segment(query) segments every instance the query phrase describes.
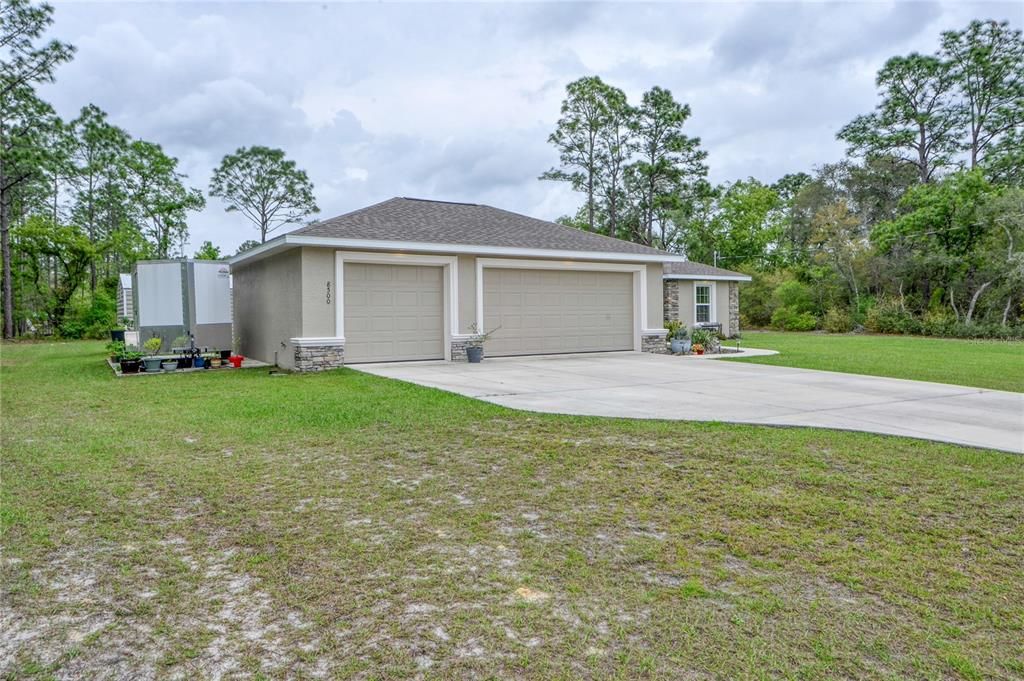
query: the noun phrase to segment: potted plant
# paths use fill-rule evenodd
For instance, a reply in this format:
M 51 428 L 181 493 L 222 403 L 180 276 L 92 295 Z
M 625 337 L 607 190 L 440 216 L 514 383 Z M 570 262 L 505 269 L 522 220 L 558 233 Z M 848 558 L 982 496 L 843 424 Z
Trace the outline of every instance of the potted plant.
M 691 343 L 686 325 L 681 322 L 673 320 L 667 323 L 665 327 L 669 329 L 669 337 L 671 352 L 675 354 L 687 353 L 690 351 Z
M 120 366 L 122 374 L 134 374 L 139 372 L 142 358 L 142 353 L 136 350 L 126 350 L 120 355 Z
M 501 327 L 497 327 L 488 332 L 484 332 L 480 331 L 476 323 L 470 325 L 471 334 L 465 342 L 465 346 L 467 357 L 469 363 L 479 363 L 483 360 L 484 352 L 483 344 Z
M 146 372 L 157 372 L 161 370 L 161 358 L 155 356 L 161 349 L 163 342 L 160 337 L 155 336 L 144 342 L 143 348 L 147 356 L 144 360 L 144 363 Z
M 698 354 L 702 354 L 713 351 L 716 346 L 717 340 L 717 335 L 712 329 L 698 328 L 693 331 L 691 335 L 693 343 L 693 348 L 695 352 L 698 345 L 702 348 Z
M 208 367 L 213 368 L 218 368 L 223 364 L 219 351 L 215 350 L 208 359 L 207 362 Z
M 122 326 L 116 326 L 110 330 L 111 342 L 118 342 L 125 343 L 125 328 L 122 324 Z
M 705 350 L 703 345 L 699 343 L 693 343 L 692 348 L 693 352 L 698 355 L 703 355 Z
M 165 372 L 176 371 L 179 367 L 178 358 L 168 358 L 161 361 L 161 369 Z
M 206 365 L 206 359 L 202 355 L 197 353 L 193 358 L 193 367 L 199 369 L 204 368 L 208 368 Z

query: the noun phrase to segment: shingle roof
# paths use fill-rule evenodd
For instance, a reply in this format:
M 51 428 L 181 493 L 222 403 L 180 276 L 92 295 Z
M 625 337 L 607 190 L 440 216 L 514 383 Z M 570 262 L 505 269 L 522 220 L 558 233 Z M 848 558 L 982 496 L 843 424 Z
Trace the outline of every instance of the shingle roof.
M 748 279 L 749 275 L 719 268 L 700 263 L 687 261 L 688 262 L 668 262 L 664 263 L 664 275 L 699 276 L 734 277 L 740 279 Z
M 480 204 L 460 203 L 398 197 L 333 218 L 315 223 L 290 233 L 295 235 L 337 238 L 468 245 L 475 246 L 521 248 L 649 255 L 656 261 L 669 254 L 657 249 L 581 230 Z

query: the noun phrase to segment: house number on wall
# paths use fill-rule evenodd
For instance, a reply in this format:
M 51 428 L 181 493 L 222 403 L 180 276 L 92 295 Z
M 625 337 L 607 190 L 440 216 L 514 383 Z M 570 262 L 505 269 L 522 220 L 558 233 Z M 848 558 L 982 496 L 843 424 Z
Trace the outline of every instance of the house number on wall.
M 331 282 L 329 281 L 327 282 L 326 283 L 326 304 L 331 304 Z

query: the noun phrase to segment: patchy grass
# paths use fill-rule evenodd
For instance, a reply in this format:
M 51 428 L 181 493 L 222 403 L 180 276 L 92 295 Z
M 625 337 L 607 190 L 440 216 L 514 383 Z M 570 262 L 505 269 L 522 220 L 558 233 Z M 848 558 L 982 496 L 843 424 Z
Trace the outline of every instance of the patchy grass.
M 728 360 L 918 380 L 1019 392 L 1024 392 L 1024 342 L 968 340 L 862 334 L 836 334 L 752 331 L 743 333 L 742 346 L 780 351 L 780 355 Z
M 177 676 L 535 678 L 1018 678 L 1024 674 L 1024 457 L 919 441 L 818 430 L 533 415 L 348 370 L 272 378 L 259 369 L 115 380 L 103 364 L 99 343 L 7 345 L 2 350 L 3 539 L 0 676 L 49 678 Z

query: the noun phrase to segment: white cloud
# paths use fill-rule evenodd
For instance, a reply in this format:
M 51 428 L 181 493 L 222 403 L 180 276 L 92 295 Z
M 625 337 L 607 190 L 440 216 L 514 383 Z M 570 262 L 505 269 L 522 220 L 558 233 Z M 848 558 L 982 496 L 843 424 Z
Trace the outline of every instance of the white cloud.
M 582 75 L 598 74 L 636 99 L 653 84 L 666 87 L 693 108 L 689 134 L 702 137 L 715 182 L 754 175 L 765 181 L 841 157 L 843 147 L 833 138 L 840 125 L 874 106 L 874 74 L 889 55 L 934 50 L 940 30 L 961 27 L 974 17 L 1020 19 L 1019 4 L 881 3 L 799 5 L 774 3 L 555 4 L 202 4 L 58 3 L 52 33 L 79 46 L 76 57 L 43 92 L 67 118 L 94 102 L 133 135 L 157 142 L 179 158 L 193 185 L 202 188 L 222 156 L 245 144 L 279 146 L 311 175 L 324 218 L 396 195 L 479 201 L 551 219 L 573 212 L 580 201 L 564 185 L 536 180 L 558 157 L 545 141 L 554 124 L 566 84 Z M 237 213 L 227 214 L 218 201 L 191 222 L 193 245 L 208 238 L 229 251 L 255 233 Z

